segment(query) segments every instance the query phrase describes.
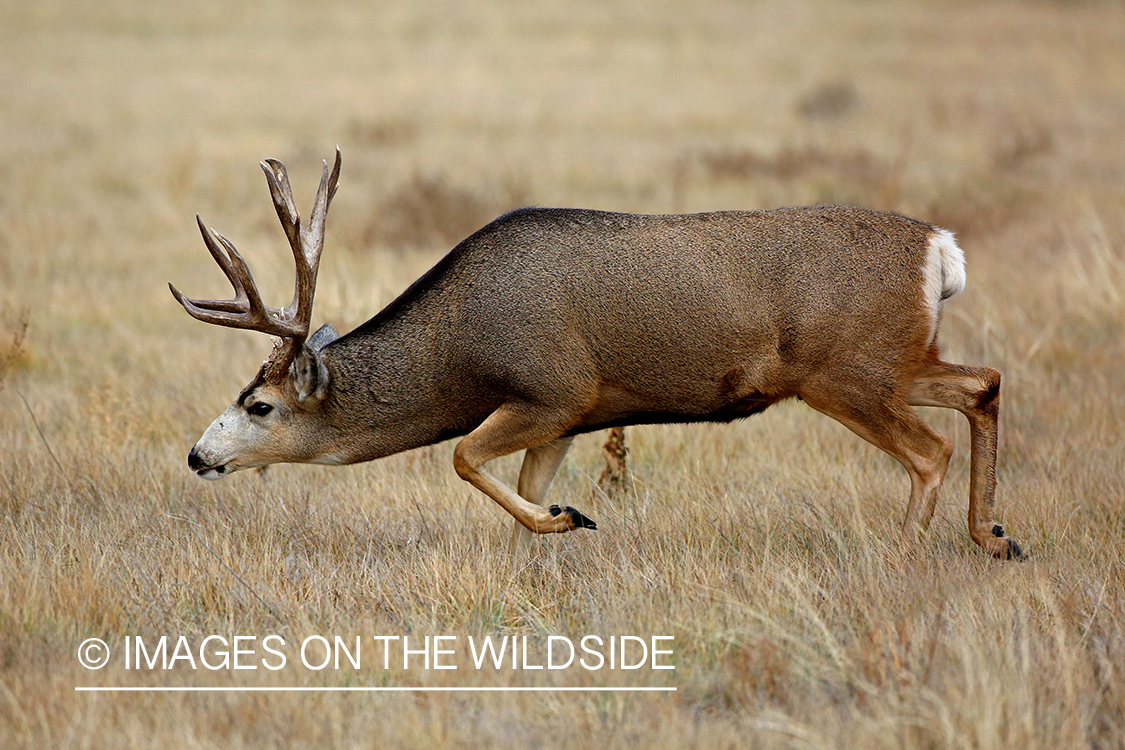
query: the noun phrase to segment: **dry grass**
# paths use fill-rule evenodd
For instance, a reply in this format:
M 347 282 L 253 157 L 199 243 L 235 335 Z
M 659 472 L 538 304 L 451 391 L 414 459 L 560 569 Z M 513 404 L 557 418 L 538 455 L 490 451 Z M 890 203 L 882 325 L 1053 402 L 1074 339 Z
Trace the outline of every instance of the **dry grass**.
M 500 746 L 1122 748 L 1125 736 L 1125 154 L 1125 13 L 1119 3 L 737 3 L 428 4 L 136 3 L 35 2 L 0 6 L 0 723 L 0 747 Z M 515 202 L 650 211 L 751 207 L 835 200 L 892 208 L 943 222 L 964 238 L 970 289 L 948 307 L 943 335 L 951 359 L 995 366 L 1004 373 L 1000 501 L 1004 523 L 1034 553 L 1022 566 L 983 559 L 966 539 L 967 431 L 959 416 L 929 414 L 959 445 L 930 539 L 921 549 L 899 549 L 907 478 L 898 466 L 833 423 L 794 403 L 737 425 L 631 429 L 632 487 L 612 502 L 588 500 L 603 465 L 600 434 L 580 440 L 553 490 L 599 520 L 599 531 L 539 540 L 530 562 L 513 571 L 504 554 L 510 521 L 452 473 L 449 444 L 343 470 L 284 466 L 204 485 L 183 467 L 185 451 L 269 351 L 262 337 L 200 325 L 186 317 L 166 292 L 166 280 L 203 297 L 227 293 L 191 224 L 195 211 L 238 243 L 270 298 L 283 301 L 292 273 L 256 161 L 274 155 L 288 163 L 301 205 L 310 199 L 320 160 L 339 142 L 345 162 L 318 291 L 318 318 L 345 328 L 362 322 L 429 266 L 459 235 Z M 79 642 L 96 635 L 119 649 L 127 636 L 269 635 L 286 635 L 675 635 L 675 671 L 632 673 L 390 670 L 262 672 L 83 670 L 75 658 Z M 75 685 L 662 685 L 675 694 L 75 694 Z

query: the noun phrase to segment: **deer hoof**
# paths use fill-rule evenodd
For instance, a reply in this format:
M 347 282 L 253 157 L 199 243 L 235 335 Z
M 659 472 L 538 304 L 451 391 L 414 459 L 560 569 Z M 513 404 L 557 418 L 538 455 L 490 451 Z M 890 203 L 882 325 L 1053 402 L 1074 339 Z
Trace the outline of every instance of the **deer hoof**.
M 1026 560 L 1028 556 L 1014 539 L 1007 537 L 1003 527 L 998 524 L 994 524 L 991 530 L 991 536 L 999 542 L 982 544 L 995 558 L 1022 561 Z
M 569 517 L 572 529 L 585 528 L 593 530 L 597 528 L 596 523 L 591 519 L 572 507 L 568 506 L 561 508 L 557 505 L 552 505 L 548 509 L 552 516 L 558 516 L 564 513 Z

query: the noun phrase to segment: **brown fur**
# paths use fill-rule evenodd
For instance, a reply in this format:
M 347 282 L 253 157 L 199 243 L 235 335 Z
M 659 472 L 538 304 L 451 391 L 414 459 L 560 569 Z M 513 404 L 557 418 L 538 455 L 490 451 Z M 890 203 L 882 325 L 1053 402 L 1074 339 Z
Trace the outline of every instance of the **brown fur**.
M 952 447 L 922 421 L 910 405 L 927 404 L 960 409 L 972 428 L 972 477 L 968 520 L 972 539 L 996 556 L 1020 556 L 1018 545 L 993 529 L 998 372 L 941 362 L 932 334 L 937 311 L 928 308 L 922 291 L 928 247 L 936 228 L 896 214 L 825 206 L 764 211 L 648 216 L 582 210 L 526 208 L 507 214 L 470 236 L 374 318 L 321 348 L 303 346 L 290 372 L 322 372 L 321 397 L 297 403 L 294 386 L 264 370 L 238 403 L 271 397 L 285 408 L 287 420 L 278 419 L 291 455 L 264 448 L 271 460 L 358 463 L 462 435 L 453 458 L 458 474 L 494 499 L 528 529 L 541 534 L 594 525 L 577 511 L 539 505 L 574 435 L 614 425 L 733 420 L 756 413 L 783 399 L 799 397 L 898 459 L 911 475 L 912 490 L 904 527 L 909 539 L 928 526 Z M 489 460 L 527 449 L 518 494 L 484 469 Z

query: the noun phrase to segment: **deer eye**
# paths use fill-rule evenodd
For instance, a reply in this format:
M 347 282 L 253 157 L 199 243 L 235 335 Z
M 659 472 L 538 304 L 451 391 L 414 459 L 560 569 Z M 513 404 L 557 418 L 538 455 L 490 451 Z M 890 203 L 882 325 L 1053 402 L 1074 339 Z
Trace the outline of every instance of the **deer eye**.
M 273 410 L 273 406 L 264 402 L 256 402 L 247 409 L 249 413 L 254 416 L 262 417 L 268 414 Z

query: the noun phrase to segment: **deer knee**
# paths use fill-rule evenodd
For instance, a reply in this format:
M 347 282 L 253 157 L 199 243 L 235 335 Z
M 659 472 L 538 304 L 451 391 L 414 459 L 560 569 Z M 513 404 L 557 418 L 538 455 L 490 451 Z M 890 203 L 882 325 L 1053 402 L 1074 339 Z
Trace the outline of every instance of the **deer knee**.
M 928 447 L 910 453 L 900 460 L 908 470 L 913 485 L 926 491 L 931 491 L 937 488 L 943 482 L 953 451 L 953 443 L 940 434 L 934 434 L 935 438 Z
M 453 464 L 456 472 L 461 479 L 471 482 L 473 477 L 479 473 L 479 468 L 482 462 L 475 459 L 469 455 L 470 452 L 466 446 L 464 440 L 455 447 L 453 458 Z
M 921 486 L 930 490 L 940 486 L 944 479 L 952 453 L 951 443 L 943 439 L 937 452 L 933 455 L 916 461 L 912 468 L 912 472 Z

